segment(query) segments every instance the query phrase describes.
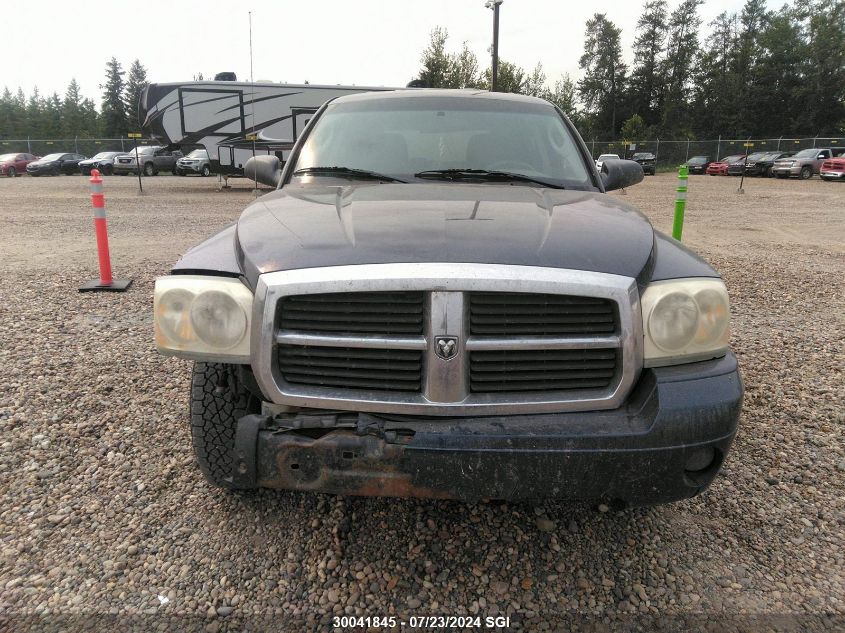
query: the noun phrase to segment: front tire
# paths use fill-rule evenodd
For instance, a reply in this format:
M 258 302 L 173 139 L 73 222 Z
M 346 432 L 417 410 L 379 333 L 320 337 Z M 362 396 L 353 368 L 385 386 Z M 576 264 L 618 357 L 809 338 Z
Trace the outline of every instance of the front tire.
M 10 167 L 7 172 L 7 174 L 9 178 L 13 178 L 17 176 L 17 173 L 15 168 L 14 167 Z
M 208 177 L 210 174 L 210 168 L 207 164 L 202 167 L 201 175 L 204 177 Z
M 153 163 L 148 162 L 144 165 L 143 170 L 143 174 L 146 176 L 150 177 L 154 175 L 155 175 L 155 169 Z
M 813 174 L 813 169 L 809 166 L 805 166 L 801 168 L 800 177 L 803 181 L 811 178 Z
M 237 489 L 232 480 L 234 457 L 235 431 L 238 419 L 246 415 L 260 411 L 260 401 L 238 382 L 234 366 L 217 363 L 196 362 L 193 367 L 190 408 L 192 443 L 197 462 L 202 473 L 210 483 L 225 489 Z

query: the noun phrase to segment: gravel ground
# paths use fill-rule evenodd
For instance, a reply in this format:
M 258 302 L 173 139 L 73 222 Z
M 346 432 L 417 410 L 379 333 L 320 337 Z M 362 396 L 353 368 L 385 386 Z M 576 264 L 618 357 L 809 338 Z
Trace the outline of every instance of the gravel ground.
M 691 177 L 685 240 L 723 272 L 733 300 L 733 346 L 739 356 L 747 390 L 740 433 L 724 470 L 706 494 L 674 505 L 617 512 L 583 505 L 548 503 L 543 506 L 352 498 L 268 491 L 230 496 L 208 486 L 193 463 L 187 421 L 189 363 L 156 355 L 152 342 L 151 297 L 153 282 L 186 249 L 234 219 L 253 194 L 245 180 L 219 193 L 213 179 L 163 177 L 146 179 L 146 196 L 137 195 L 133 178 L 108 178 L 105 185 L 115 274 L 134 278 L 133 288 L 126 294 L 78 294 L 76 287 L 96 274 L 96 263 L 86 178 L 0 179 L 0 363 L 4 370 L 0 400 L 0 631 L 44 628 L 48 622 L 80 622 L 91 615 L 102 629 L 108 615 L 152 629 L 237 630 L 273 625 L 281 630 L 328 629 L 327 614 L 390 615 L 477 614 L 481 616 L 511 615 L 511 629 L 552 630 L 563 618 L 626 621 L 633 616 L 744 624 L 757 631 L 750 616 L 783 616 L 784 630 L 845 629 L 845 447 L 843 400 L 845 188 L 837 183 L 750 180 L 737 195 L 738 178 Z M 624 194 L 663 230 L 670 229 L 675 178 L 666 174 L 652 177 Z

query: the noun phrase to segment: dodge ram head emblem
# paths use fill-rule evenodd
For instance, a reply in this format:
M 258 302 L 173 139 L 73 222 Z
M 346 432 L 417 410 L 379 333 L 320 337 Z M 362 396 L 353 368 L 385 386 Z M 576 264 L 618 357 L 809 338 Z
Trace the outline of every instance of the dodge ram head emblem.
M 435 338 L 435 352 L 437 356 L 445 360 L 451 360 L 457 353 L 457 337 L 453 336 L 439 336 Z

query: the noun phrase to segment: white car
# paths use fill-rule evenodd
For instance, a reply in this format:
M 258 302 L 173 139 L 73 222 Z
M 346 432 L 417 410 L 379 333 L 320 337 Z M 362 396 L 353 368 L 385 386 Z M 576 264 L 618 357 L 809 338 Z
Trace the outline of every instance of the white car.
M 595 160 L 596 167 L 600 172 L 603 162 L 607 160 L 620 160 L 620 156 L 616 154 L 602 154 Z

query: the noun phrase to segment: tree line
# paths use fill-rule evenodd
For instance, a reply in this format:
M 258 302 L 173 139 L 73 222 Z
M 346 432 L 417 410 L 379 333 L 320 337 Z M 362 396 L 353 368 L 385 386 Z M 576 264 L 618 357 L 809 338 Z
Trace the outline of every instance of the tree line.
M 775 11 L 766 10 L 765 0 L 747 0 L 739 14 L 722 13 L 709 24 L 709 34 L 703 38 L 699 8 L 705 0 L 683 0 L 670 12 L 667 0 L 645 0 L 634 34 L 631 68 L 624 61 L 621 40 L 622 30 L 604 13 L 596 13 L 586 23 L 583 53 L 578 62 L 584 76 L 575 83 L 567 74 L 550 86 L 539 62 L 532 72 L 500 59 L 497 90 L 543 97 L 557 104 L 572 120 L 586 138 L 618 139 L 671 138 L 762 137 L 839 134 L 845 132 L 845 2 L 841 0 L 796 0 Z M 476 55 L 464 44 L 459 53 L 446 52 L 447 31 L 439 27 L 433 30 L 428 47 L 423 51 L 416 81 L 430 87 L 490 89 L 490 68 L 481 70 Z
M 83 97 L 78 83 L 74 77 L 70 82 L 62 98 L 55 92 L 48 96 L 42 96 L 36 86 L 28 98 L 20 88 L 13 94 L 7 86 L 0 97 L 0 137 L 17 139 L 95 138 L 121 138 L 131 131 L 139 131 L 138 104 L 141 92 L 148 84 L 146 69 L 137 58 L 131 63 L 127 77 L 119 61 L 113 57 L 107 62 L 104 83 L 100 86 L 102 94 L 99 110 L 91 98 Z
M 666 0 L 645 0 L 634 34 L 632 65 L 625 64 L 621 42 L 622 30 L 604 13 L 596 13 L 586 22 L 583 52 L 578 63 L 584 75 L 576 82 L 567 74 L 550 83 L 540 62 L 530 71 L 504 59 L 499 62 L 497 90 L 543 97 L 559 106 L 573 121 L 585 138 L 614 139 L 750 137 L 817 136 L 845 134 L 845 0 L 795 0 L 776 10 L 767 10 L 765 0 L 747 0 L 739 13 L 722 13 L 711 22 L 705 37 L 699 9 L 705 0 L 680 0 L 672 11 Z M 141 130 L 137 115 L 139 95 L 148 83 L 146 70 L 137 58 L 126 72 L 114 56 L 107 62 L 99 109 L 91 98 L 83 98 L 74 78 L 62 98 L 56 93 L 43 97 L 36 87 L 29 97 L 5 88 L 0 99 L 0 138 L 68 138 L 123 137 L 127 132 Z M 430 87 L 490 89 L 491 67 L 482 67 L 475 53 L 464 43 L 458 52 L 447 52 L 448 30 L 439 26 L 433 30 L 414 81 Z

